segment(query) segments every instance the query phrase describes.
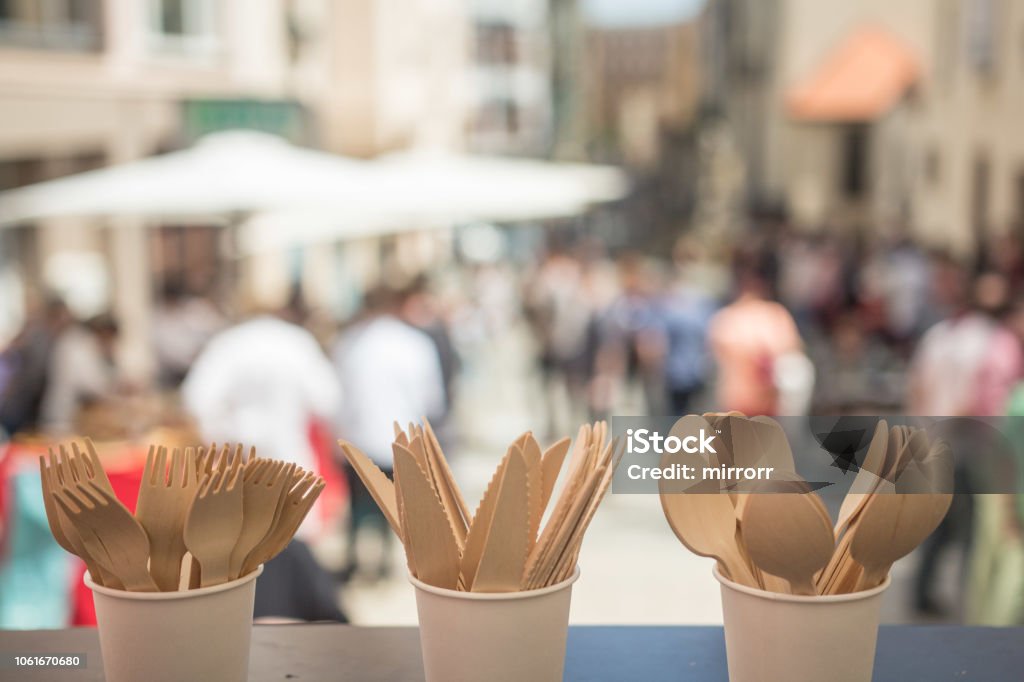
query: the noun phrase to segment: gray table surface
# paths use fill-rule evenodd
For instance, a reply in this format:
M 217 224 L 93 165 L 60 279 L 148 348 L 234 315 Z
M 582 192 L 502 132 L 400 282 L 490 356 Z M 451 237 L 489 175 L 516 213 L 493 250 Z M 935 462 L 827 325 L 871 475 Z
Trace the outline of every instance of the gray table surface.
M 285 681 L 356 680 L 360 682 L 422 680 L 417 629 L 406 627 L 359 627 L 339 625 L 304 624 L 300 625 L 261 625 L 254 628 L 250 678 L 254 682 Z M 727 682 L 723 634 L 720 627 L 692 627 L 580 626 L 570 628 L 565 680 L 642 682 L 681 679 L 690 682 Z M 984 628 L 941 626 L 887 626 L 880 629 L 874 682 L 937 682 L 946 681 L 1021 682 L 1024 678 L 1024 628 Z M 87 653 L 88 668 L 76 670 L 0 670 L 0 681 L 99 682 L 103 677 L 96 630 L 77 628 L 57 631 L 0 631 L 0 652 L 33 653 Z

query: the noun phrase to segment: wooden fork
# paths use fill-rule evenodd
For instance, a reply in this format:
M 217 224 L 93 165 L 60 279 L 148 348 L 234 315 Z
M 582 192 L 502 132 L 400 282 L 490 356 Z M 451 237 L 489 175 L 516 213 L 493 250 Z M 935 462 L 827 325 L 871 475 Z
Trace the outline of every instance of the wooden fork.
M 279 507 L 279 502 L 291 480 L 295 464 L 271 460 L 257 460 L 247 465 L 243 479 L 243 524 L 237 541 L 231 553 L 229 575 L 232 580 L 242 575 L 241 571 L 247 557 L 266 536 L 270 532 Z
M 52 490 L 53 497 L 77 529 L 88 552 L 109 571 L 118 577 L 127 590 L 134 591 L 158 591 L 158 586 L 146 569 L 150 543 L 143 528 L 120 501 L 95 482 L 66 482 L 60 487 Z
M 74 525 L 63 510 L 55 501 L 52 492 L 62 484 L 59 477 L 59 466 L 56 454 L 51 447 L 49 451 L 50 465 L 43 456 L 39 456 L 41 481 L 45 511 L 50 529 L 56 541 L 63 549 L 80 557 L 86 565 L 92 580 L 98 584 L 118 589 L 124 588 L 114 574 L 101 567 L 95 558 L 88 552 L 82 539 Z
M 186 546 L 200 566 L 200 588 L 224 583 L 229 580 L 231 554 L 242 527 L 243 519 L 243 486 L 241 480 L 243 471 L 237 458 L 228 470 L 219 470 L 205 474 L 188 512 L 183 537 Z
M 271 559 L 283 550 L 290 541 L 325 486 L 325 480 L 309 471 L 286 493 L 279 517 L 271 531 L 250 554 L 243 566 L 242 575 L 246 575 Z
M 150 572 L 162 591 L 175 591 L 179 589 L 181 567 L 186 548 L 183 538 L 184 527 L 189 505 L 198 486 L 195 472 L 196 462 L 193 448 L 174 449 L 171 458 L 170 477 L 167 476 L 167 449 L 150 447 L 145 466 L 136 509 L 136 517 L 148 535 L 150 542 Z

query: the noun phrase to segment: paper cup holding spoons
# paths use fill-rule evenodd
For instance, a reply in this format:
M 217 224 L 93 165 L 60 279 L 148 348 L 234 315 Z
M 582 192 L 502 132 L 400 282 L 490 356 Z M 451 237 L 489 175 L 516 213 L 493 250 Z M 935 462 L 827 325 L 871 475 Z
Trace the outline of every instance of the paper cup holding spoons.
M 409 576 L 415 588 L 424 668 L 427 682 L 476 682 L 480 680 L 491 682 L 556 682 L 563 679 L 563 674 L 572 586 L 579 576 L 578 566 L 569 579 L 541 589 L 502 593 L 466 592 L 435 587 Z
M 247 575 L 229 582 L 209 587 L 171 592 L 130 592 L 97 585 L 86 572 L 84 583 L 93 592 L 106 682 L 181 682 L 185 680 L 215 680 L 219 682 L 243 682 L 247 680 L 256 580 L 263 570 L 262 565 Z
M 847 594 L 816 596 L 791 595 L 761 590 L 736 583 L 724 577 L 716 565 L 712 571 L 721 588 L 729 682 L 823 682 L 870 682 L 873 669 L 882 595 L 891 582 L 889 577 L 880 585 L 871 589 Z

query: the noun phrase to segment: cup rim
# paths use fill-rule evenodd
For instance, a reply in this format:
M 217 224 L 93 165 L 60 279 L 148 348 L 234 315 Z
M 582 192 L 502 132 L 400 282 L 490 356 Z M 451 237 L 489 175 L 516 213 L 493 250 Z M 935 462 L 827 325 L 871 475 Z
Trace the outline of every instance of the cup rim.
M 513 592 L 493 593 L 462 591 L 438 587 L 423 582 L 410 574 L 406 577 L 416 589 L 445 597 L 470 601 L 502 601 L 519 600 L 539 597 L 563 590 L 571 586 L 580 577 L 580 569 L 578 564 L 569 578 L 556 584 L 541 588 L 530 590 L 521 590 Z
M 885 580 L 879 585 L 870 589 L 856 592 L 832 595 L 795 595 L 778 593 L 751 587 L 737 583 L 722 575 L 716 562 L 712 569 L 713 576 L 723 587 L 769 601 L 774 601 L 813 605 L 819 605 L 857 601 L 871 598 L 885 591 L 891 583 L 891 575 L 887 574 Z
M 246 575 L 229 582 L 202 588 L 169 592 L 138 592 L 116 589 L 99 585 L 93 581 L 88 571 L 84 573 L 83 582 L 89 590 L 114 598 L 141 601 L 163 601 L 196 598 L 234 589 L 254 580 L 263 572 L 263 563 Z

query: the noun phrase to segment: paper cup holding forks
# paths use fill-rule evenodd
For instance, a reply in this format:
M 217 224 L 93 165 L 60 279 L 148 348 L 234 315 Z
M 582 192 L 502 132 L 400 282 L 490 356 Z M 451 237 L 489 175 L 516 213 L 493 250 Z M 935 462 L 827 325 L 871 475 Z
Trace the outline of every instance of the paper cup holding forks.
M 243 682 L 247 680 L 256 579 L 264 570 L 261 566 L 254 571 L 234 581 L 205 588 L 172 592 L 132 592 L 112 589 L 95 584 L 87 572 L 83 581 L 93 593 L 106 682 L 181 682 L 185 680 L 207 680 L 221 682 Z
M 428 585 L 413 577 L 409 578 L 415 588 L 426 682 L 476 682 L 484 679 L 490 682 L 556 682 L 563 679 L 563 674 L 572 586 L 579 576 L 578 567 L 569 579 L 541 589 L 504 593 L 486 593 L 449 590 Z
M 871 682 L 882 595 L 891 582 L 889 578 L 875 588 L 855 593 L 821 596 L 801 596 L 764 591 L 738 584 L 722 576 L 716 565 L 713 572 L 721 587 L 726 648 L 730 682 L 823 682 Z

